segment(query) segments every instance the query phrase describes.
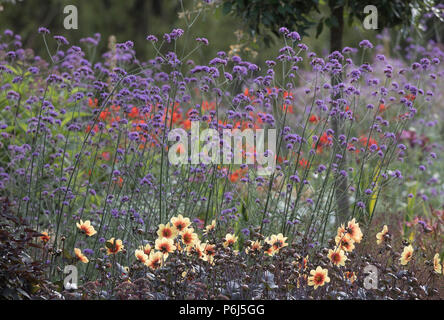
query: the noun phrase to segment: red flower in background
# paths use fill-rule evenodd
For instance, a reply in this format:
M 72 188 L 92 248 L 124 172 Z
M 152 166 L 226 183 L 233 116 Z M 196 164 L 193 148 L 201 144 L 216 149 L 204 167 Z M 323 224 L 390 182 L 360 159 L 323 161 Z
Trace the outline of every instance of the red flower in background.
M 209 102 L 205 100 L 202 103 L 202 110 L 206 111 L 211 110 L 215 110 L 216 108 L 216 104 L 213 100 L 213 102 Z
M 366 147 L 368 142 L 368 147 L 371 147 L 372 145 L 376 145 L 378 148 L 379 151 L 379 147 L 378 144 L 376 140 L 370 137 L 368 140 L 367 136 L 361 135 L 359 139 L 359 142 L 365 147 Z
M 88 103 L 91 108 L 93 108 L 97 107 L 98 103 L 98 99 L 96 97 L 93 102 L 92 98 L 89 98 Z
M 131 112 L 127 115 L 131 118 L 135 118 L 139 117 L 139 111 L 137 107 L 132 107 Z
M 237 169 L 231 174 L 229 176 L 230 181 L 233 182 L 233 183 L 238 181 L 239 179 L 244 177 L 245 169 Z
M 299 165 L 304 168 L 308 167 L 308 160 L 307 160 L 304 158 L 303 158 L 299 160 Z
M 320 119 L 319 117 L 315 115 L 311 115 L 309 118 L 309 122 L 313 123 L 317 123 Z
M 101 155 L 103 159 L 107 161 L 110 160 L 110 152 L 104 151 L 106 152 L 102 152 L 102 155 Z
M 316 148 L 317 153 L 322 153 L 324 145 L 325 146 L 330 146 L 333 144 L 332 137 L 331 135 L 327 135 L 327 134 L 325 131 L 319 139 L 319 141 L 312 144 L 312 148 Z
M 105 109 L 105 110 L 100 113 L 99 118 L 103 121 L 104 121 L 109 117 L 111 113 L 110 113 L 108 108 Z
M 288 109 L 289 114 L 290 113 L 293 113 L 293 107 L 294 106 L 290 105 L 283 104 L 282 109 L 285 113 Z

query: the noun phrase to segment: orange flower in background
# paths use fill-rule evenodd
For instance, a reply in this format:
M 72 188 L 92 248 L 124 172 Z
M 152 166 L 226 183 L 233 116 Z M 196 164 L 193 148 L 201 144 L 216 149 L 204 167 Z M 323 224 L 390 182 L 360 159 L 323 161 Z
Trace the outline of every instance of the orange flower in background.
M 307 268 L 308 260 L 308 254 L 306 257 L 302 259 L 302 270 L 305 270 Z
M 183 128 L 186 130 L 190 130 L 191 128 L 191 120 L 189 119 L 185 120 L 182 123 Z
M 147 254 L 143 251 L 145 250 L 136 249 L 138 250 L 135 250 L 135 256 L 138 261 L 144 264 L 146 264 L 147 263 L 149 258 Z
M 95 125 L 93 128 L 94 133 L 97 133 L 99 130 L 98 125 Z M 85 132 L 89 133 L 91 130 L 91 125 L 87 125 Z
M 139 111 L 137 107 L 132 107 L 130 113 L 129 112 L 128 117 L 132 118 L 136 118 L 139 117 Z
M 118 105 L 119 106 L 111 105 L 112 112 L 113 110 L 116 114 L 117 113 L 120 111 L 120 106 Z
M 122 243 L 122 240 L 118 239 L 116 241 L 114 237 L 112 238 L 106 242 L 106 245 L 107 255 L 116 254 L 121 251 L 122 251 L 124 247 Z
M 303 168 L 307 168 L 309 163 L 307 162 L 309 161 L 304 158 L 303 157 L 300 161 L 299 159 L 299 165 Z
M 314 286 L 314 289 L 316 289 L 320 286 L 324 286 L 325 284 L 330 282 L 330 278 L 328 276 L 328 270 L 324 269 L 319 266 L 315 269 L 317 270 L 312 270 L 310 271 L 310 275 L 308 278 L 308 285 L 310 286 Z
M 155 241 L 155 246 L 156 250 L 157 250 L 167 257 L 169 253 L 171 253 L 175 251 L 176 249 L 176 245 L 175 247 L 173 239 L 165 238 L 160 238 Z
M 385 105 L 384 104 L 380 104 L 379 107 L 379 112 L 383 112 L 387 109 Z
M 160 223 L 159 228 L 157 232 L 158 237 L 161 238 L 173 239 L 177 236 L 178 232 L 178 231 L 175 227 L 170 225 L 170 223 L 165 224 L 167 225 L 161 224 Z
M 398 116 L 398 119 L 405 120 L 409 118 L 410 114 L 410 112 L 405 112 L 407 113 L 404 113 Z
M 102 152 L 101 156 L 103 157 L 101 158 L 107 161 L 110 160 L 110 152 L 104 151 L 105 152 Z
M 251 101 L 252 100 L 254 99 L 254 95 L 253 95 L 249 93 L 249 89 L 247 88 L 245 88 L 244 91 L 244 96 L 248 97 Z
M 328 257 L 331 263 L 337 266 L 345 266 L 345 262 L 347 259 L 347 257 L 345 255 L 343 250 L 338 249 L 334 250 L 330 249 L 328 255 Z
M 79 248 L 74 248 L 74 252 L 75 254 L 78 259 L 79 260 L 84 263 L 88 263 L 89 261 L 87 257 L 83 254 Z
M 181 120 L 182 122 L 182 114 L 178 112 L 173 112 L 172 121 L 173 124 L 176 124 L 180 122 Z
M 442 269 L 440 262 L 439 254 L 437 253 L 436 253 L 433 260 L 434 266 L 434 271 L 439 274 L 441 273 Z
M 278 163 L 283 163 L 284 160 L 287 160 L 286 156 L 285 158 L 284 158 L 280 156 L 277 158 Z
M 319 117 L 315 115 L 311 115 L 309 118 L 309 122 L 312 123 L 317 123 L 320 119 Z
M 368 146 L 369 149 L 372 145 L 374 145 L 378 146 L 378 151 L 379 149 L 379 147 L 376 140 L 370 137 L 369 140 L 367 136 L 363 135 L 361 135 L 359 139 L 359 141 L 363 147 Z
M 412 94 L 409 94 L 404 97 L 411 101 L 414 101 L 416 98 L 416 96 Z
M 201 106 L 202 110 L 207 111 L 211 110 L 215 110 L 216 108 L 216 103 L 214 101 L 209 103 L 209 102 L 205 100 L 206 101 L 203 101 Z
M 387 225 L 384 225 L 384 226 L 381 232 L 380 232 L 376 234 L 377 243 L 379 246 L 382 242 L 383 243 L 385 235 L 388 234 L 388 229 Z
M 323 145 L 327 145 L 327 144 L 331 145 L 332 143 L 332 137 L 329 133 L 328 136 L 326 132 L 324 132 L 320 138 L 320 143 Z
M 240 169 L 238 169 L 233 172 L 233 173 L 229 175 L 229 178 L 232 183 L 234 183 L 238 181 L 242 174 L 242 170 Z
M 112 114 L 110 113 L 108 108 L 105 108 L 105 110 L 101 112 L 100 113 L 99 118 L 103 121 L 104 121 Z
M 123 178 L 120 176 L 115 179 L 115 180 L 113 179 L 114 182 L 118 184 L 117 185 L 121 188 L 123 185 Z
M 146 122 L 144 120 L 140 119 L 138 120 L 133 120 L 132 123 L 132 127 L 135 128 L 136 131 L 141 131 L 143 130 L 141 125 L 145 124 Z
M 181 214 L 176 217 L 172 217 L 170 221 L 171 221 L 172 225 L 176 228 L 179 233 L 180 233 L 185 229 L 191 225 L 191 222 L 189 218 L 184 218 Z
M 357 149 L 354 145 L 355 144 L 349 143 L 347 145 L 347 150 L 351 152 L 354 151 L 357 155 L 360 151 L 358 147 Z
M 319 139 L 319 141 L 312 144 L 312 148 L 315 148 L 316 146 L 316 152 L 318 153 L 322 153 L 324 145 L 325 146 L 331 146 L 333 143 L 332 136 L 326 134 L 328 133 L 324 132 Z
M 98 103 L 98 99 L 96 97 L 93 102 L 92 98 L 89 98 L 88 103 L 88 105 L 92 108 L 93 108 L 97 107 Z
M 121 120 L 120 116 L 115 116 L 117 117 L 112 117 L 110 121 L 111 124 L 116 123 L 117 123 Z
M 405 247 L 404 248 L 404 249 L 399 260 L 400 260 L 401 265 L 407 265 L 408 263 L 411 259 L 412 258 L 414 249 L 413 249 L 412 245 L 410 245 Z
M 283 97 L 286 98 L 290 96 L 291 97 L 293 97 L 292 93 L 287 91 L 284 91 L 283 93 Z
M 41 241 L 44 241 L 42 242 L 47 243 L 50 239 L 50 237 L 47 232 L 41 232 L 42 236 L 40 236 Z
M 285 113 L 287 111 L 289 113 L 293 113 L 293 105 L 291 105 L 283 104 L 282 109 Z
M 237 241 L 238 237 L 237 237 L 233 234 L 227 233 L 229 234 L 226 234 L 224 243 L 223 244 L 224 247 L 228 247 L 232 245 Z
M 80 223 L 76 223 L 77 228 L 83 233 L 87 235 L 88 236 L 92 236 L 96 234 L 97 233 L 89 220 L 88 220 L 84 222 L 81 220 L 80 219 Z

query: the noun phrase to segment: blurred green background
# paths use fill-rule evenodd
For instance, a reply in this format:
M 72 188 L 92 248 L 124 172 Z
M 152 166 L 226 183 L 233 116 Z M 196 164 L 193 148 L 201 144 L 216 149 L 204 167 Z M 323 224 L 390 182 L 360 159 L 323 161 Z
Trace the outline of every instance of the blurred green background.
M 247 27 L 247 23 L 235 15 L 224 12 L 223 8 L 224 0 L 218 0 L 208 4 L 202 0 L 120 0 L 47 0 L 43 1 L 29 0 L 0 0 L 0 30 L 10 29 L 23 37 L 23 47 L 32 49 L 39 55 L 46 59 L 48 58 L 41 35 L 36 30 L 41 26 L 49 28 L 52 35 L 64 35 L 71 44 L 79 45 L 79 39 L 100 33 L 102 37 L 99 47 L 100 53 L 106 52 L 109 35 L 115 35 L 118 43 L 130 40 L 134 41 L 137 56 L 141 61 L 155 57 L 155 53 L 152 47 L 146 40 L 147 34 L 154 34 L 160 39 L 165 32 L 169 32 L 174 28 L 186 29 L 187 23 L 194 21 L 188 34 L 189 40 L 198 37 L 205 37 L 210 40 L 210 45 L 195 52 L 191 57 L 203 63 L 214 57 L 217 51 L 223 50 L 227 52 L 240 53 L 247 59 L 260 65 L 266 60 L 277 56 L 277 41 L 268 46 L 264 44 L 263 35 L 252 36 Z M 362 26 L 362 22 L 354 19 L 351 24 L 346 23 L 344 33 L 344 46 L 356 47 L 363 38 L 374 42 L 376 35 L 383 30 L 384 25 L 380 25 L 378 30 L 365 30 Z M 329 28 L 324 28 L 320 36 L 316 37 L 316 25 L 308 30 L 308 35 L 302 39 L 307 44 L 315 51 L 322 54 L 329 52 Z M 418 38 L 417 41 L 425 42 L 430 39 L 442 40 L 444 32 L 443 23 L 429 27 L 427 31 L 419 30 L 417 25 L 411 31 L 410 35 Z M 63 26 L 64 15 L 63 8 L 67 5 L 75 5 L 78 10 L 78 30 L 65 30 Z M 320 13 L 313 12 L 311 19 L 316 22 L 318 16 L 329 14 L 327 1 L 319 1 Z M 178 42 L 178 53 L 184 49 L 185 54 L 193 49 L 194 43 L 184 39 Z M 393 40 L 389 47 L 393 50 L 394 42 L 404 45 L 398 29 L 389 29 Z M 268 37 L 276 37 L 269 32 Z

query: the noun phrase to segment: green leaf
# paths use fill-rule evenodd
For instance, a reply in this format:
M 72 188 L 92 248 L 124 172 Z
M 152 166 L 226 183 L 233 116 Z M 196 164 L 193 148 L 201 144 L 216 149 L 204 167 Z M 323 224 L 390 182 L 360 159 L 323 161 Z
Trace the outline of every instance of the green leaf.
M 232 6 L 231 2 L 226 1 L 223 6 L 222 11 L 224 15 L 228 15 L 231 11 L 232 10 Z
M 65 127 L 68 122 L 78 117 L 86 117 L 90 116 L 90 114 L 85 112 L 67 112 L 65 115 L 65 119 L 62 121 L 61 126 L 61 127 Z
M 415 200 L 417 187 L 417 184 L 413 185 L 414 186 L 409 187 L 408 191 L 409 195 L 410 193 L 414 195 L 414 197 L 412 198 L 408 198 L 407 203 L 407 210 L 406 221 L 410 221 L 413 219 L 414 213 Z
M 380 190 L 378 187 L 379 183 L 379 182 L 381 179 L 380 173 L 381 165 L 381 161 L 377 166 L 377 167 L 373 180 L 373 182 L 375 186 L 375 191 L 371 196 L 369 202 L 369 217 L 371 218 L 374 212 L 375 207 L 378 197 Z

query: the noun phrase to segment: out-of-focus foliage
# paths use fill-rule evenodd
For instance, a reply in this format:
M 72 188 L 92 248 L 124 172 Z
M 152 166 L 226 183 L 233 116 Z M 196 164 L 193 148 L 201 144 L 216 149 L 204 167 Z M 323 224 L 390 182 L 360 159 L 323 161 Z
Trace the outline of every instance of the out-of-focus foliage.
M 142 44 L 148 32 L 161 31 L 169 25 L 173 24 L 177 19 L 178 2 L 174 1 L 148 0 L 127 0 L 123 1 L 115 0 L 96 1 L 62 0 L 34 1 L 24 0 L 13 3 L 9 2 L 3 4 L 3 10 L 0 14 L 0 24 L 2 29 L 7 28 L 15 30 L 22 35 L 25 46 L 34 48 L 38 54 L 43 56 L 44 46 L 36 31 L 39 26 L 44 26 L 50 29 L 55 34 L 64 35 L 70 42 L 75 43 L 84 37 L 91 36 L 98 31 L 103 36 L 99 49 L 106 49 L 107 40 L 110 35 L 115 35 L 118 41 L 125 41 L 131 38 Z M 78 30 L 64 30 L 63 21 L 67 15 L 62 12 L 66 5 L 75 5 L 78 10 Z M 138 52 L 145 53 L 143 46 Z
M 418 18 L 422 13 L 430 11 L 436 1 L 429 0 L 425 1 L 383 0 L 355 1 L 339 0 L 322 1 L 316 0 L 263 0 L 259 1 L 239 0 L 223 0 L 224 13 L 228 14 L 230 13 L 234 14 L 247 22 L 248 27 L 253 34 L 263 34 L 268 44 L 272 38 L 265 32 L 268 30 L 277 35 L 280 27 L 285 27 L 296 30 L 303 35 L 307 35 L 307 31 L 316 24 L 316 34 L 318 36 L 323 31 L 324 27 L 330 28 L 339 24 L 335 16 L 331 15 L 329 11 L 323 10 L 324 7 L 335 8 L 344 7 L 346 16 L 349 25 L 351 26 L 355 17 L 361 21 L 365 18 L 364 8 L 368 5 L 373 5 L 377 7 L 378 11 L 378 20 L 380 28 L 389 28 L 401 25 L 405 31 L 406 27 L 418 23 Z M 320 17 L 315 15 L 322 13 Z
M 8 198 L 0 198 L 0 265 L 0 300 L 7 299 L 19 300 L 26 299 L 44 299 L 51 291 L 49 282 L 44 279 L 44 272 L 46 267 L 42 261 L 34 260 L 29 254 L 30 249 L 39 250 L 43 248 L 37 244 L 33 243 L 33 239 L 41 235 L 40 233 L 29 228 L 26 223 L 21 218 L 14 215 L 10 208 L 10 204 Z
M 276 35 L 278 35 L 278 28 L 283 27 L 297 29 L 302 35 L 306 35 L 309 28 L 315 24 L 314 20 L 308 15 L 314 10 L 319 12 L 319 0 L 294 0 L 284 1 L 272 0 L 260 1 L 238 0 L 226 0 L 223 4 L 223 10 L 225 14 L 234 13 L 244 21 L 246 21 L 250 30 L 254 34 L 263 34 L 265 30 L 269 29 Z M 266 43 L 270 43 L 271 37 L 266 34 L 264 36 Z
M 137 46 L 137 54 L 139 59 L 144 60 L 155 56 L 153 48 L 145 39 L 148 34 L 156 34 L 160 39 L 164 33 L 169 32 L 176 27 L 185 28 L 186 18 L 194 22 L 189 37 L 198 36 L 204 36 L 212 40 L 212 46 L 203 49 L 198 52 L 203 59 L 213 57 L 218 50 L 227 50 L 237 39 L 234 31 L 240 28 L 240 23 L 233 17 L 227 17 L 218 9 L 201 1 L 189 0 L 184 0 L 182 6 L 181 1 L 143 0 L 109 0 L 99 1 L 59 0 L 37 1 L 27 0 L 12 2 L 1 1 L 3 10 L 0 10 L 0 30 L 11 29 L 22 36 L 23 46 L 33 49 L 37 55 L 48 58 L 44 43 L 37 32 L 38 27 L 42 26 L 50 29 L 53 35 L 62 35 L 67 38 L 70 43 L 79 43 L 79 39 L 101 33 L 101 40 L 97 49 L 99 54 L 107 51 L 109 37 L 114 34 L 117 42 L 134 41 Z M 65 5 L 75 5 L 78 10 L 78 30 L 66 30 L 63 26 L 63 22 L 67 14 L 62 13 Z M 181 41 L 178 45 L 179 53 L 182 48 Z

